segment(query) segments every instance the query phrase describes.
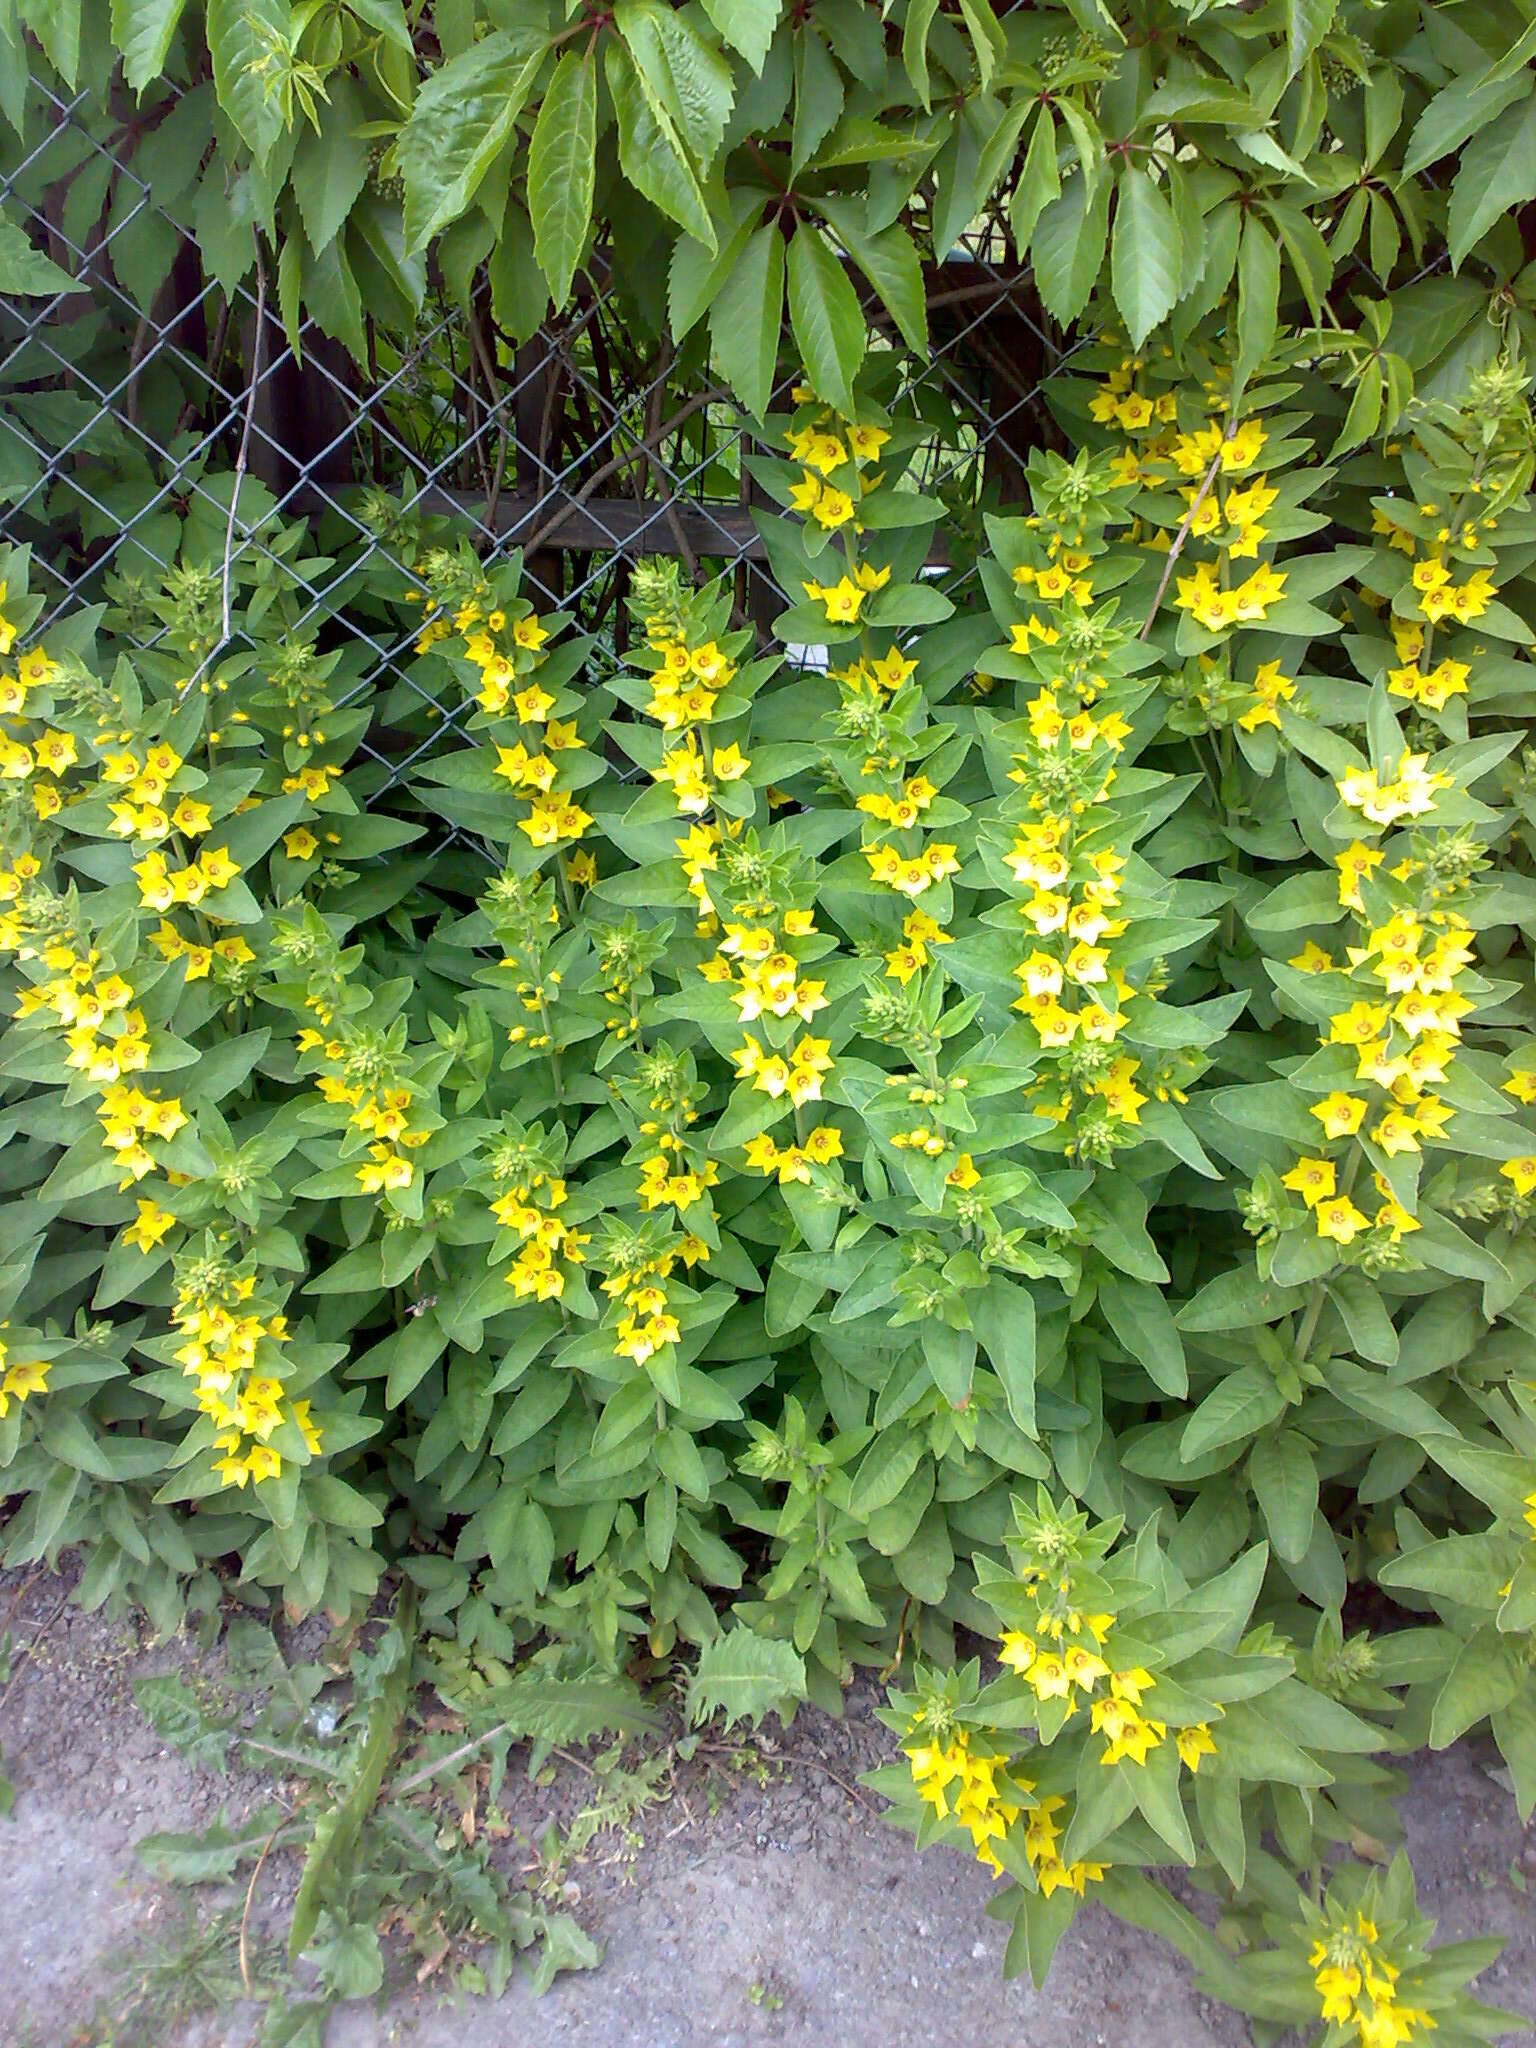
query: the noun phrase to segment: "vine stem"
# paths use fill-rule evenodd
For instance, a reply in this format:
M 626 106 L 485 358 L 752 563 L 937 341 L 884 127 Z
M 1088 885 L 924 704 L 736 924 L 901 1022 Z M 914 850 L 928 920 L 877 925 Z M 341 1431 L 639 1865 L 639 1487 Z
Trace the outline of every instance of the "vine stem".
M 261 378 L 267 287 L 267 277 L 258 237 L 255 244 L 255 265 L 257 282 L 251 363 L 242 428 L 233 477 L 224 542 L 221 581 L 221 635 L 182 688 L 176 701 L 183 704 L 230 640 L 232 629 L 232 579 L 235 527 L 242 483 L 247 467 L 255 406 Z
M 1221 441 L 1203 476 L 1194 498 L 1175 533 L 1153 601 L 1138 637 L 1143 641 L 1148 638 L 1170 581 L 1175 564 L 1186 542 L 1194 521 L 1220 470 L 1224 446 L 1235 434 L 1238 422 L 1235 411 L 1229 419 Z

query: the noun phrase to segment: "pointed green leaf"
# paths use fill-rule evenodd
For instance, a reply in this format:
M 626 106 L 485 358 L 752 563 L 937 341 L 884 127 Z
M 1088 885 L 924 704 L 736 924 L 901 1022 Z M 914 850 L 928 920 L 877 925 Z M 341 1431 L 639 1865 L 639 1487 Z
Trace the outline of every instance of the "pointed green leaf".
M 529 97 L 548 48 L 548 33 L 541 24 L 494 32 L 435 71 L 425 81 L 396 144 L 396 157 L 403 180 L 406 246 L 415 250 L 466 210 L 498 154 L 512 134 L 517 117 Z
M 567 50 L 560 58 L 542 102 L 528 150 L 527 193 L 536 257 L 548 283 L 551 299 L 557 310 L 565 305 L 590 224 L 596 161 L 597 75 L 595 53 Z
M 702 0 L 704 10 L 725 43 L 739 52 L 756 74 L 760 75 L 782 11 L 783 0 Z
M 853 380 L 863 360 L 867 338 L 858 299 L 830 245 L 820 231 L 802 221 L 788 248 L 788 295 L 791 325 L 810 383 L 819 395 L 846 417 L 854 415 Z
M 275 56 L 289 52 L 290 12 L 283 0 L 207 0 L 206 29 L 218 101 L 260 164 L 266 161 L 284 128 L 283 109 L 272 83 Z
M 687 1719 L 694 1727 L 718 1712 L 724 1714 L 726 1729 L 746 1718 L 756 1727 L 766 1712 L 774 1712 L 782 1719 L 792 1719 L 795 1704 L 806 1696 L 805 1664 L 789 1642 L 766 1639 L 740 1623 L 704 1644 L 687 1691 Z
M 46 297 L 85 289 L 33 245 L 22 229 L 0 216 L 0 292 L 21 296 Z
M 125 84 L 138 95 L 162 73 L 171 41 L 187 0 L 111 0 L 111 37 L 124 59 L 123 73 Z
M 1288 57 L 1288 76 L 1294 77 L 1326 36 L 1337 10 L 1338 0 L 1286 0 L 1286 26 Z
M 1529 93 L 1476 134 L 1464 150 L 1450 198 L 1447 219 L 1447 240 L 1453 268 L 1458 269 L 1469 252 L 1498 221 L 1536 195 L 1536 93 Z
M 1107 234 L 1110 181 L 1100 178 L 1091 194 L 1081 170 L 1069 178 L 1058 196 L 1043 208 L 1035 227 L 1032 248 L 1035 277 L 1045 309 L 1062 325 L 1070 325 L 1085 308 L 1102 265 Z
M 699 177 L 669 117 L 658 113 L 646 91 L 627 46 L 610 41 L 605 52 L 605 71 L 617 118 L 621 167 L 629 181 L 658 209 L 713 253 L 719 243 Z
M 1125 320 L 1133 348 L 1139 349 L 1148 335 L 1170 312 L 1178 296 L 1182 259 L 1182 240 L 1175 216 L 1165 196 L 1145 171 L 1130 167 L 1119 179 L 1111 254 L 1111 284 L 1116 305 Z
M 720 290 L 710 311 L 710 354 L 714 366 L 744 406 L 757 420 L 765 417 L 775 381 L 785 293 L 785 243 L 776 224 L 759 228 L 751 237 Z

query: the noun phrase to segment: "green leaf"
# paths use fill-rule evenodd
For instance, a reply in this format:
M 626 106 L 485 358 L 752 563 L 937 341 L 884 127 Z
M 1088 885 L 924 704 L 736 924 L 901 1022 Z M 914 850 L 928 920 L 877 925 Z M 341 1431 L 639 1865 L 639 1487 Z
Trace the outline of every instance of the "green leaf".
M 749 413 L 760 420 L 765 417 L 775 382 L 785 291 L 785 245 L 776 223 L 754 231 L 713 303 L 709 324 L 711 361 Z
M 403 181 L 406 247 L 415 251 L 467 209 L 494 161 L 512 134 L 516 120 L 531 93 L 548 47 L 548 31 L 539 23 L 494 32 L 433 72 L 422 85 L 394 150 Z
M 798 31 L 794 40 L 794 114 L 791 141 L 790 174 L 794 179 L 816 152 L 819 145 L 835 127 L 844 107 L 843 78 L 821 38 L 808 24 Z
M 416 1644 L 417 1589 L 407 1578 L 398 1593 L 394 1619 L 378 1651 L 382 1682 L 370 1708 L 366 1732 L 349 1783 L 335 1806 L 318 1816 L 293 1905 L 288 1942 L 289 1962 L 294 1963 L 314 1938 L 322 1904 L 342 1902 L 350 1878 L 353 1855 L 363 1827 L 377 1799 L 396 1744 L 409 1697 Z
M 123 77 L 129 88 L 141 97 L 146 86 L 161 75 L 171 41 L 187 0 L 111 0 L 111 37 L 124 58 Z
M 1458 269 L 1468 253 L 1497 222 L 1536 195 L 1536 93 L 1528 92 L 1526 98 L 1508 107 L 1471 139 L 1464 152 L 1451 194 L 1447 216 L 1447 240 L 1453 271 Z
M 782 11 L 783 0 L 701 0 L 705 12 L 725 43 L 742 55 L 754 73 L 760 75 Z
M 1528 99 L 1531 84 L 1527 74 L 1519 70 L 1509 77 L 1457 78 L 1433 96 L 1416 123 L 1402 164 L 1403 176 L 1413 178 L 1459 148 L 1494 121 L 1511 103 Z
M 742 257 L 760 214 L 760 205 L 753 195 L 742 195 L 747 204 L 738 225 L 720 241 L 714 253 L 685 234 L 676 238 L 668 270 L 668 321 L 674 340 L 680 343 L 706 315 Z
M 368 116 L 357 84 L 343 74 L 330 85 L 330 102 L 321 109 L 319 133 L 305 123 L 296 145 L 290 177 L 306 237 L 316 256 L 333 241 L 367 182 L 371 162 L 370 145 L 360 131 Z
M 1286 26 L 1288 57 L 1287 77 L 1294 77 L 1326 36 L 1337 10 L 1338 0 L 1286 0 Z
M 1035 1390 L 1037 1355 L 1037 1320 L 1034 1300 L 1029 1290 L 993 1274 L 986 1289 L 975 1296 L 970 1305 L 974 1328 L 980 1345 L 1004 1389 L 1010 1414 L 1016 1426 L 1032 1439 L 1036 1435 Z
M 1254 1365 L 1241 1368 L 1220 1381 L 1190 1418 L 1181 1440 L 1181 1453 L 1192 1461 L 1207 1452 L 1251 1437 L 1277 1419 L 1287 1406 L 1284 1397 L 1265 1368 Z
M 634 1681 L 622 1675 L 592 1671 L 576 1677 L 564 1677 L 527 1664 L 508 1681 L 473 1696 L 475 1719 L 489 1725 L 502 1723 L 516 1740 L 582 1744 L 610 1734 L 643 1734 L 659 1726 L 657 1717 L 646 1705 Z
M 734 80 L 729 64 L 703 41 L 684 14 L 662 0 L 617 0 L 613 22 L 629 51 L 642 92 L 659 124 L 670 124 L 700 169 L 707 169 L 719 147 L 734 101 Z
M 86 289 L 34 247 L 20 227 L 0 216 L 0 292 L 23 296 L 47 297 Z
M 922 1325 L 922 1345 L 925 1361 L 939 1391 L 954 1410 L 963 1409 L 969 1400 L 977 1352 L 977 1339 L 971 1331 L 956 1329 L 941 1321 L 933 1320 Z
M 1032 248 L 1035 277 L 1045 309 L 1063 326 L 1070 326 L 1086 306 L 1103 261 L 1107 236 L 1110 187 L 1109 180 L 1098 178 L 1091 193 L 1085 175 L 1079 170 L 1069 178 L 1058 196 L 1043 208 L 1033 233 Z
M 1061 193 L 1054 122 L 1049 106 L 1042 106 L 1032 133 L 1022 172 L 1010 201 L 1009 216 L 1020 260 L 1028 254 L 1037 223 L 1043 211 Z
M 1336 1276 L 1328 1285 L 1328 1290 L 1343 1315 L 1352 1342 L 1360 1356 L 1374 1363 L 1390 1367 L 1397 1363 L 1399 1348 L 1397 1334 L 1377 1286 L 1363 1271 L 1352 1269 Z
M 867 338 L 858 299 L 829 243 L 819 230 L 802 221 L 789 244 L 787 271 L 791 326 L 811 385 L 817 394 L 846 417 L 854 416 L 853 380 L 863 360 Z
M 1126 322 L 1132 347 L 1139 350 L 1149 333 L 1167 317 L 1178 297 L 1182 260 L 1182 237 L 1172 209 L 1162 192 L 1145 171 L 1131 166 L 1119 179 L 1111 254 L 1111 287 L 1116 304 Z
M 218 100 L 260 165 L 266 162 L 284 129 L 283 107 L 272 83 L 277 57 L 286 62 L 290 35 L 290 12 L 283 0 L 207 0 L 206 31 Z
M 897 222 L 873 236 L 860 232 L 857 209 L 850 203 L 827 199 L 820 204 L 837 238 L 874 289 L 909 347 L 918 355 L 926 358 L 929 346 L 925 285 L 918 250 L 908 230 Z
M 605 71 L 617 118 L 621 167 L 632 184 L 657 208 L 713 253 L 719 243 L 698 174 L 669 118 L 658 111 L 649 98 L 627 46 L 614 40 L 605 47 Z
M 1002 26 L 986 0 L 959 0 L 960 12 L 970 36 L 976 60 L 981 92 L 988 92 L 997 69 L 1007 58 L 1007 44 Z
M 135 1844 L 135 1855 L 157 1877 L 168 1883 L 195 1884 L 228 1881 L 242 1863 L 259 1857 L 284 1817 L 283 1807 L 265 1804 L 232 1829 L 221 1818 L 201 1833 L 159 1833 L 142 1836 Z
M 533 229 L 535 252 L 557 311 L 565 305 L 590 224 L 596 165 L 597 76 L 595 54 L 568 50 L 560 57 L 542 103 L 529 146 L 527 173 L 527 201 Z
M 1133 1358 L 1139 1361 L 1162 1393 L 1183 1399 L 1188 1386 L 1186 1361 L 1182 1341 L 1165 1298 L 1156 1286 L 1110 1273 L 1100 1281 L 1099 1298 L 1112 1331 Z
M 75 87 L 79 69 L 82 29 L 83 0 L 18 0 L 13 10 L 8 7 L 0 21 L 0 27 L 9 27 L 11 20 L 16 19 L 36 36 L 50 62 L 60 73 L 71 90 Z
M 805 1664 L 789 1642 L 768 1639 L 739 1623 L 704 1644 L 687 1690 L 686 1711 L 689 1724 L 696 1727 L 716 1713 L 724 1714 L 726 1729 L 747 1718 L 756 1728 L 765 1713 L 774 1712 L 784 1721 L 792 1720 L 795 1704 L 806 1697 Z
M 933 21 L 938 11 L 939 0 L 909 0 L 903 27 L 902 56 L 903 66 L 925 112 L 931 107 L 931 90 L 928 67 L 927 44 Z
M 1278 1555 L 1290 1563 L 1300 1562 L 1310 1546 L 1320 1486 L 1310 1447 L 1295 1431 L 1282 1430 L 1255 1443 L 1249 1455 L 1249 1477 L 1269 1534 Z
M 1433 1750 L 1446 1749 L 1488 1715 L 1508 1706 L 1520 1693 L 1528 1677 L 1519 1646 L 1506 1641 L 1493 1627 L 1484 1627 L 1464 1643 L 1434 1702 L 1428 1742 Z
M 922 1435 L 904 1426 L 881 1429 L 865 1453 L 852 1483 L 849 1495 L 849 1512 L 862 1519 L 889 1505 L 903 1490 L 921 1463 L 925 1450 Z
M 134 1681 L 134 1700 L 158 1735 L 198 1767 L 223 1770 L 227 1766 L 228 1752 L 233 1736 L 233 1722 L 213 1718 L 193 1693 L 184 1673 L 178 1671 Z
M 1244 220 L 1237 261 L 1238 300 L 1236 382 L 1240 386 L 1250 378 L 1273 346 L 1277 330 L 1280 265 L 1278 243 L 1265 227 L 1250 213 Z

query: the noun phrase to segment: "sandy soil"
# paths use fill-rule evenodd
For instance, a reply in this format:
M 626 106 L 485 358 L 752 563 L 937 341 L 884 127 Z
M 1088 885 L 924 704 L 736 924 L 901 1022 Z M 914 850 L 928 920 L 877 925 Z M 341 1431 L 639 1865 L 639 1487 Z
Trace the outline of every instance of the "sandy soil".
M 872 1717 L 876 1692 L 856 1693 L 842 1722 L 802 1711 L 771 1769 L 684 1785 L 639 1821 L 645 1847 L 631 1857 L 604 1848 L 577 1872 L 576 1915 L 607 1948 L 601 1969 L 564 1978 L 539 2002 L 518 1978 L 495 2004 L 404 1984 L 383 2003 L 348 2006 L 332 2017 L 326 2048 L 695 2048 L 822 2048 L 1102 2048 L 1234 2048 L 1248 2038 L 1241 2021 L 1197 1996 L 1181 1961 L 1163 1946 L 1093 1911 L 1076 1921 L 1045 1991 L 1001 1979 L 1002 1929 L 982 1917 L 990 1881 L 974 1862 L 932 1852 L 921 1860 L 854 1787 L 857 1774 L 887 1754 L 891 1739 Z M 58 1608 L 62 1582 L 41 1580 L 26 1592 L 14 1625 L 18 1650 L 42 1630 L 0 1710 L 0 1745 L 17 1793 L 13 1819 L 0 1823 L 0 1923 L 8 1952 L 0 1990 L 0 2048 L 115 2048 L 115 2012 L 137 1956 L 184 1911 L 182 1901 L 144 1874 L 132 1846 L 149 1831 L 196 1828 L 258 1796 L 258 1781 L 197 1770 L 164 1746 L 132 1701 L 134 1678 L 206 1661 L 182 1643 L 141 1648 L 132 1629 Z M 1475 1750 L 1415 1761 L 1407 1819 L 1422 1901 L 1447 1937 L 1498 1931 L 1510 1938 L 1502 1960 L 1482 1979 L 1485 1995 L 1536 2018 L 1536 1828 L 1526 1834 Z M 154 2048 L 254 2048 L 261 2014 L 238 2004 L 159 2032 Z M 533 1789 L 511 1774 L 503 1801 L 516 1825 L 535 1833 L 563 1793 Z M 279 1910 L 292 1877 L 274 1869 L 268 1906 Z

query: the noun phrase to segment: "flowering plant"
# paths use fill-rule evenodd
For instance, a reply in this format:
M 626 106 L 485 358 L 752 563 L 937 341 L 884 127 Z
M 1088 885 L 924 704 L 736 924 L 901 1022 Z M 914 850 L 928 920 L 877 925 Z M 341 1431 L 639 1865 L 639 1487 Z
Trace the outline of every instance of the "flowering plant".
M 1459 406 L 1419 403 L 1396 440 L 1317 467 L 1313 423 L 1334 405 L 1321 343 L 1296 340 L 1255 380 L 1226 362 L 1082 350 L 1054 400 L 1078 452 L 1030 457 L 1028 509 L 986 517 L 985 608 L 959 612 L 928 564 L 943 501 L 925 481 L 933 435 L 877 358 L 845 416 L 800 388 L 756 464 L 766 550 L 790 603 L 765 651 L 724 590 L 636 564 L 616 676 L 597 685 L 576 619 L 532 605 L 516 558 L 486 566 L 446 527 L 376 504 L 392 545 L 353 576 L 348 601 L 412 626 L 422 698 L 447 696 L 460 743 L 429 751 L 299 624 L 283 528 L 221 630 L 219 579 L 197 560 L 38 636 L 25 553 L 2 560 L 7 1167 L 29 1227 L 1 1274 L 0 1437 L 11 1563 L 87 1546 L 83 1599 L 208 1604 L 222 1572 L 304 1608 L 357 1609 L 389 1564 L 419 1588 L 423 1623 L 457 1659 L 507 1660 L 544 1635 L 575 1668 L 741 1651 L 735 1709 L 808 1694 L 834 1710 L 855 1664 L 914 1658 L 890 1711 L 910 1766 L 879 1776 L 920 1837 L 966 1841 L 998 1876 L 1013 1965 L 1039 1970 L 1089 1894 L 1167 1931 L 1235 2003 L 1365 2044 L 1486 2037 L 1450 1951 L 1425 1961 L 1406 1873 L 1324 1872 L 1350 1838 L 1395 1839 L 1386 1752 L 1490 1725 L 1527 1814 L 1536 1798 L 1536 1410 L 1522 1366 L 1535 1157 L 1528 661 L 1518 586 L 1531 541 L 1531 433 L 1519 366 L 1500 358 Z M 1144 1875 L 1173 1858 L 1224 1900 L 1240 1961 Z M 1415 1626 L 1346 1632 L 1344 1601 L 1361 1584 L 1403 1605 Z M 477 848 L 400 857 L 432 815 Z M 995 1640 L 998 1676 L 955 1661 L 958 1626 Z

